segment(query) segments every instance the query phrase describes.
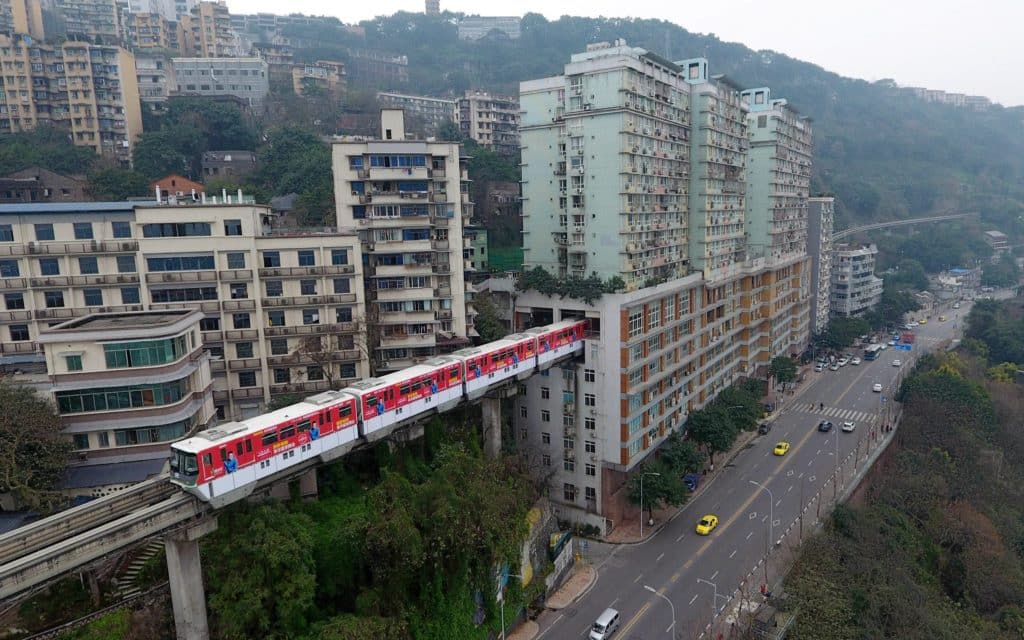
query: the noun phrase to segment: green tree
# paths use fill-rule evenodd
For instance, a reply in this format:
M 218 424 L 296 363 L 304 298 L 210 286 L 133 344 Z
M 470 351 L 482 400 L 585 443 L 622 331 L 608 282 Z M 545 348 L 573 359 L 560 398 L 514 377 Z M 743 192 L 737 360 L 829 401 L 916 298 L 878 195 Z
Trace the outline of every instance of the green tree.
M 459 142 L 463 140 L 463 137 L 459 125 L 455 122 L 451 120 L 447 120 L 439 126 L 437 136 L 438 140 L 445 141 Z
M 314 633 L 310 635 L 309 640 L 363 640 L 371 638 L 375 640 L 405 640 L 410 637 L 408 627 L 404 621 L 374 616 L 360 616 L 349 614 L 341 614 L 317 626 Z
M 795 380 L 797 373 L 797 366 L 795 361 L 788 356 L 778 356 L 771 361 L 768 372 L 768 375 L 776 380 L 776 382 L 787 383 Z
M 654 507 L 663 508 L 669 506 L 682 506 L 687 501 L 688 493 L 680 475 L 664 461 L 658 460 L 651 463 L 645 463 L 633 473 L 627 483 L 627 498 L 632 504 L 640 506 L 641 510 L 647 511 L 649 517 L 653 517 L 653 511 Z M 641 504 L 641 478 L 642 480 L 642 500 Z
M 176 131 L 166 129 L 142 134 L 136 142 L 133 149 L 133 165 L 136 171 L 148 181 L 156 180 L 170 174 L 186 175 L 190 173 L 189 167 L 191 144 L 179 138 Z M 198 139 L 197 133 L 187 137 L 193 141 Z
M 737 435 L 737 428 L 726 409 L 712 406 L 697 410 L 690 414 L 686 424 L 686 432 L 693 441 L 704 448 L 708 456 L 710 464 L 714 466 L 714 455 L 730 449 Z
M 871 328 L 869 323 L 865 319 L 853 317 L 848 318 L 838 317 L 831 319 L 826 330 L 822 336 L 822 343 L 829 348 L 842 349 L 853 345 L 859 336 L 870 332 Z
M 37 166 L 64 174 L 79 174 L 88 171 L 97 161 L 99 157 L 90 148 L 74 146 L 67 130 L 56 126 L 39 126 L 34 131 L 8 134 L 4 134 L 3 142 L 0 146 L 0 176 L 31 167 Z
M 258 152 L 261 167 L 255 179 L 265 193 L 273 195 L 299 194 L 297 213 L 304 223 L 313 226 L 334 223 L 334 203 L 330 148 L 312 131 L 290 126 L 273 130 L 268 133 L 266 145 Z
M 88 178 L 93 197 L 99 200 L 112 200 L 116 201 L 123 200 L 133 197 L 141 197 L 154 194 L 149 191 L 149 184 L 145 177 L 136 171 L 119 168 L 104 168 L 91 173 Z
M 478 313 L 474 321 L 474 325 L 483 342 L 489 342 L 501 339 L 508 334 L 504 324 L 501 320 L 498 310 L 490 296 L 486 294 L 480 294 L 473 298 L 473 305 Z
M 163 124 L 164 128 L 175 130 L 183 128 L 198 132 L 203 142 L 201 150 L 255 150 L 257 143 L 257 131 L 246 122 L 242 113 L 237 107 L 207 98 L 190 96 L 179 96 L 169 98 Z
M 279 504 L 265 504 L 251 509 L 245 506 L 235 507 L 221 513 L 219 529 L 204 548 L 204 569 L 213 628 L 226 640 L 244 640 L 252 637 L 283 639 L 299 636 L 305 631 L 311 618 L 316 589 L 312 539 L 313 521 L 305 514 L 289 513 Z
M 66 472 L 68 459 L 72 449 L 71 441 L 62 432 L 62 425 L 53 406 L 29 387 L 16 384 L 0 377 L 0 406 L 3 410 L 0 420 L 0 493 L 11 493 L 19 504 L 35 509 L 49 509 L 63 501 L 59 490 Z
M 1015 259 L 1008 253 L 1004 253 L 996 263 L 989 262 L 983 265 L 982 270 L 982 284 L 986 286 L 999 287 L 1010 287 L 1015 286 L 1019 283 L 1021 274 Z
M 700 471 L 704 461 L 705 457 L 698 449 L 692 440 L 687 440 L 682 437 L 679 432 L 675 430 L 661 447 L 659 457 L 673 473 L 681 477 L 688 473 Z

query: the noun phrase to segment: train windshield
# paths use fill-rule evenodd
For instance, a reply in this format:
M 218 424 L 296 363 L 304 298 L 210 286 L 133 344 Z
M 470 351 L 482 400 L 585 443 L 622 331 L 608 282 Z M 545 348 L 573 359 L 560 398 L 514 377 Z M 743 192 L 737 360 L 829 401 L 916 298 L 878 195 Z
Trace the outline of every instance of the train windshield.
M 171 471 L 177 478 L 188 477 L 195 478 L 198 474 L 197 458 L 195 454 L 172 449 L 172 454 L 170 462 Z

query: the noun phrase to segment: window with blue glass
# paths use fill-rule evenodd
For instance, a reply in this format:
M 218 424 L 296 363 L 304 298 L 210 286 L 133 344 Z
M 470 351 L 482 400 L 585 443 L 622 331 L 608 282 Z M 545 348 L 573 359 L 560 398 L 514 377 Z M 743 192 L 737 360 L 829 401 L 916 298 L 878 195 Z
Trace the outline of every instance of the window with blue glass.
M 366 219 L 366 211 L 367 207 L 364 205 L 356 205 L 352 207 L 353 219 Z
M 83 289 L 83 293 L 86 306 L 103 306 L 102 290 L 98 288 Z
M 94 256 L 85 256 L 78 259 L 80 273 L 86 275 L 99 273 L 98 264 L 98 259 Z
M 264 251 L 262 254 L 263 268 L 272 268 L 281 267 L 280 252 L 276 251 Z
M 234 329 L 246 329 L 251 328 L 251 319 L 249 313 L 232 313 L 233 325 Z
M 18 277 L 20 274 L 20 269 L 18 260 L 14 259 L 4 259 L 0 261 L 0 277 L 8 278 L 11 277 Z
M 14 238 L 13 230 L 13 226 L 10 224 L 0 224 L 0 242 L 13 242 Z
M 348 250 L 344 249 L 331 249 L 331 265 L 348 265 Z
M 336 322 L 351 322 L 353 318 L 352 309 L 351 307 L 337 307 L 336 310 Z
M 132 238 L 131 226 L 130 222 L 124 221 L 114 221 L 111 223 L 112 227 L 112 234 L 114 238 Z
M 301 250 L 297 252 L 298 254 L 298 262 L 299 266 L 315 266 L 316 262 L 315 259 L 315 255 L 314 251 L 310 250 Z
M 242 224 L 240 219 L 230 219 L 224 221 L 225 236 L 242 236 Z
M 63 291 L 45 291 L 44 294 L 45 306 L 48 308 L 61 308 L 65 306 L 64 301 L 64 296 Z
M 147 266 L 150 271 L 173 271 L 196 270 L 211 270 L 215 268 L 215 264 L 213 255 L 202 255 L 200 256 L 164 256 L 147 258 Z
M 75 222 L 73 225 L 74 235 L 75 239 L 83 240 L 82 239 L 90 240 L 94 238 L 92 223 L 88 222 Z
M 267 297 L 279 297 L 283 295 L 283 283 L 279 280 L 267 280 L 265 283 L 266 293 Z
M 24 294 L 20 292 L 15 292 L 13 293 L 8 293 L 4 294 L 5 306 L 7 310 L 17 310 L 25 308 Z
M 382 254 L 377 256 L 377 264 L 383 266 L 399 266 L 403 264 L 403 254 Z
M 192 222 L 190 223 L 153 223 L 143 225 L 143 236 L 147 238 L 154 237 L 178 237 L 201 236 L 211 236 L 211 223 Z
M 361 168 L 364 166 L 363 157 L 361 156 L 349 156 L 349 164 L 350 168 L 355 169 Z
M 246 259 L 245 252 L 231 252 L 227 254 L 227 265 L 229 269 L 245 269 Z
M 428 240 L 430 239 L 430 233 L 429 229 L 403 229 L 403 241 Z
M 350 293 L 350 283 L 348 278 L 337 278 L 333 280 L 333 289 L 335 294 Z
M 151 296 L 154 303 L 178 302 L 187 302 L 207 300 L 218 300 L 218 293 L 216 287 L 187 287 L 189 288 L 169 289 L 158 289 L 152 290 Z
M 55 239 L 55 236 L 53 224 L 49 223 L 38 223 L 34 225 L 35 235 L 37 241 L 51 241 Z
M 122 304 L 138 304 L 140 300 L 139 287 L 122 287 L 121 292 Z
M 424 192 L 428 191 L 428 181 L 400 181 L 398 184 L 398 192 Z
M 351 183 L 352 189 L 353 194 L 365 194 L 365 183 L 362 181 L 355 181 Z
M 135 256 L 129 255 L 124 255 L 120 256 L 117 256 L 116 260 L 117 266 L 118 273 L 135 273 L 137 270 Z
M 40 273 L 44 276 L 51 276 L 60 275 L 59 261 L 55 258 L 41 258 L 39 261 Z
M 393 168 L 418 167 L 425 167 L 427 161 L 426 157 L 421 155 L 389 155 L 375 154 L 370 156 L 370 167 Z
M 429 211 L 427 205 L 404 205 L 400 207 L 400 217 L 424 217 L 429 215 Z
M 189 380 L 189 378 L 160 384 L 150 384 L 119 387 L 97 388 L 58 392 L 55 397 L 61 414 L 101 411 L 108 411 L 158 406 L 176 403 L 184 399 L 191 390 Z

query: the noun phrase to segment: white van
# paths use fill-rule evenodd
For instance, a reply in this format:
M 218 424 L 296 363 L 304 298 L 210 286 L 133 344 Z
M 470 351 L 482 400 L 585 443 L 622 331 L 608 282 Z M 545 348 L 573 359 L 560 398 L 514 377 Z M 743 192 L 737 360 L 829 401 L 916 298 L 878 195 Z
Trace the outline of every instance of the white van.
M 608 608 L 600 615 L 593 625 L 589 635 L 590 640 L 608 640 L 617 629 L 619 624 L 619 613 L 612 608 Z

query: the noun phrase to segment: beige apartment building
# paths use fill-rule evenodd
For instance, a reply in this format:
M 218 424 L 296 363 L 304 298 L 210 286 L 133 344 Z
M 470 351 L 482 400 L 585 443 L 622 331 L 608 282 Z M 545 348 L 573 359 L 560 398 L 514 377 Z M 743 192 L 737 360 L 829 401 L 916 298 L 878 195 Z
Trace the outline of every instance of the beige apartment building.
M 190 14 L 181 18 L 179 23 L 180 27 L 179 37 L 182 54 L 186 57 L 202 58 L 237 57 L 245 53 L 241 51 L 239 39 L 232 26 L 230 14 L 226 3 L 222 0 L 214 2 L 202 1 L 191 7 Z
M 124 26 L 120 9 L 116 0 L 54 0 L 54 9 L 61 19 L 64 35 L 68 40 L 83 41 L 110 45 L 123 43 L 125 39 Z
M 347 85 L 345 67 L 344 63 L 332 61 L 319 60 L 315 63 L 293 65 L 291 73 L 293 90 L 295 94 L 301 96 L 317 91 L 329 97 L 335 101 L 342 101 L 346 95 Z
M 126 166 L 130 163 L 132 146 L 142 130 L 140 101 L 134 56 L 124 48 L 71 41 L 58 45 L 39 43 L 23 35 L 10 36 L 0 35 L 0 73 L 4 78 L 4 85 L 0 92 L 0 134 L 31 130 L 41 123 L 67 126 L 74 144 L 91 148 L 97 153 L 113 158 Z
M 176 51 L 180 49 L 178 28 L 177 24 L 169 21 L 162 15 L 158 13 L 130 13 L 126 15 L 127 29 L 127 42 L 133 51 L 148 49 L 157 49 L 167 51 Z
M 458 100 L 457 107 L 458 124 L 463 135 L 473 139 L 482 146 L 504 155 L 515 155 L 519 153 L 520 146 L 519 125 L 520 118 L 519 109 L 519 100 L 514 97 L 495 95 L 477 90 L 466 91 L 464 96 Z
M 211 358 L 202 341 L 200 326 L 205 314 L 197 310 L 182 309 L 126 313 L 91 313 L 43 330 L 37 340 L 44 353 L 49 383 L 46 390 L 56 406 L 65 432 L 72 440 L 77 454 L 71 463 L 66 491 L 76 494 L 103 495 L 162 471 L 168 455 L 168 444 L 210 424 L 216 418 Z
M 15 34 L 26 34 L 35 39 L 41 40 L 45 37 L 42 13 L 42 4 L 40 0 L 3 0 L 0 4 L 0 34 L 5 34 L 11 36 Z
M 463 226 L 473 214 L 468 192 L 468 179 L 458 143 L 417 141 L 406 138 L 402 110 L 382 110 L 381 139 L 348 139 L 333 143 L 333 166 L 338 226 L 357 229 L 365 259 L 367 317 L 378 330 L 374 346 L 375 365 L 379 371 L 396 370 L 466 345 L 473 331 L 472 287 L 465 282 Z
M 269 206 L 207 200 L 203 203 L 184 204 L 113 202 L 0 205 L 0 358 L 37 355 L 40 334 L 49 326 L 93 313 L 116 313 L 191 308 L 201 310 L 200 335 L 205 348 L 213 356 L 214 400 L 219 418 L 243 418 L 259 413 L 276 394 L 309 394 L 368 376 L 364 342 L 362 261 L 358 239 L 353 231 L 273 229 Z

